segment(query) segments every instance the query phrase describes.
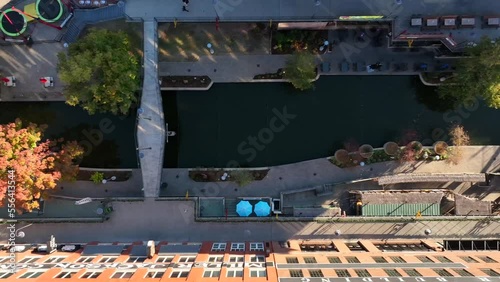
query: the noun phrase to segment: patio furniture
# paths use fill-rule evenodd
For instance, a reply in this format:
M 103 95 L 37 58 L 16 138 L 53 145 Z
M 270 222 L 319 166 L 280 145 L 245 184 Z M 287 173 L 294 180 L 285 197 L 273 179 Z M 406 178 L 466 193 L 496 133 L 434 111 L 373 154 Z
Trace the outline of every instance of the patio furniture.
M 263 201 L 259 201 L 255 206 L 254 208 L 254 212 L 257 216 L 262 217 L 271 215 L 270 214 L 271 208 L 269 204 L 268 203 Z
M 252 212 L 252 206 L 250 203 L 250 202 L 242 200 L 236 206 L 236 212 L 239 216 L 244 217 L 248 217 Z
M 2 77 L 3 84 L 6 86 L 11 87 L 15 87 L 16 85 L 16 78 L 13 76 L 8 76 L 3 78 Z

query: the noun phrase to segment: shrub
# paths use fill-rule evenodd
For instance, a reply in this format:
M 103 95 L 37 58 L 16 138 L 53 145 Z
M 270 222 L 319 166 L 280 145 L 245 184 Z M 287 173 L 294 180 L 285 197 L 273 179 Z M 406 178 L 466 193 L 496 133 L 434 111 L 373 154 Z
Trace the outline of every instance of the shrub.
M 99 172 L 95 172 L 91 175 L 90 180 L 97 184 L 101 184 L 104 179 L 104 173 Z

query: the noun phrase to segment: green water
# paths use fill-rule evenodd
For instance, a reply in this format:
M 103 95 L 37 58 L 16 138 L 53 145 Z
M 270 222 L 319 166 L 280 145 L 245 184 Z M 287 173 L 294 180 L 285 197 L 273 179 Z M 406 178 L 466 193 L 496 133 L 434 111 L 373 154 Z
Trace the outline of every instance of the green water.
M 106 114 L 102 114 L 88 115 L 85 111 L 78 107 L 72 107 L 60 102 L 2 102 L 0 105 L 0 124 L 12 122 L 17 118 L 27 121 L 39 124 L 47 124 L 48 126 L 43 138 L 53 139 L 62 137 L 66 140 L 73 140 L 78 142 L 86 151 L 86 155 L 83 159 L 80 165 L 84 167 L 115 168 L 137 168 L 137 160 L 135 147 L 135 114 L 125 117 L 119 117 Z
M 462 107 L 454 112 L 443 112 L 448 106 L 446 101 L 440 101 L 433 88 L 423 86 L 417 77 L 397 76 L 332 76 L 322 78 L 315 83 L 315 89 L 307 92 L 297 92 L 288 84 L 274 83 L 216 84 L 208 91 L 163 92 L 165 117 L 171 130 L 177 131 L 177 136 L 170 139 L 166 149 L 164 167 L 223 167 L 235 165 L 250 167 L 280 165 L 329 156 L 337 149 L 344 148 L 355 151 L 360 145 L 368 143 L 378 148 L 388 141 L 405 142 L 418 139 L 425 145 L 430 145 L 437 140 L 447 140 L 446 131 L 452 122 L 461 122 L 471 135 L 474 144 L 500 144 L 500 134 L 495 123 L 500 117 L 500 110 L 490 109 L 480 103 L 468 109 Z M 290 115 L 288 119 L 278 118 L 285 110 Z M 252 135 L 257 141 L 251 144 Z

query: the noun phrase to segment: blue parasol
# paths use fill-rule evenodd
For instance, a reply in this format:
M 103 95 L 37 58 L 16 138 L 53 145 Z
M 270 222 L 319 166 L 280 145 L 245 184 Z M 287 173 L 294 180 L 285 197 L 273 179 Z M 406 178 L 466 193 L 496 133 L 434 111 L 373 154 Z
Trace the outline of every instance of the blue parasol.
M 254 211 L 256 215 L 261 217 L 265 216 L 269 216 L 270 214 L 271 209 L 268 203 L 263 201 L 260 201 L 255 205 L 254 210 Z
M 236 212 L 237 212 L 239 216 L 246 217 L 248 217 L 252 212 L 252 205 L 247 201 L 240 201 L 236 206 Z

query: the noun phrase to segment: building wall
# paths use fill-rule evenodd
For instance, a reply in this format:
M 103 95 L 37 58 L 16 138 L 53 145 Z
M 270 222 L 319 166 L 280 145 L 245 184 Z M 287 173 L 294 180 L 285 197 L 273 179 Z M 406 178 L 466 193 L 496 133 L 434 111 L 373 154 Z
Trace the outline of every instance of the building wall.
M 145 278 L 147 273 L 153 271 L 147 264 L 155 264 L 160 256 L 159 249 L 169 243 L 161 241 L 155 248 L 156 252 L 154 256 L 130 269 L 132 273 L 130 278 L 110 278 L 122 267 L 135 266 L 128 262 L 133 245 L 143 245 L 143 242 L 135 242 L 117 257 L 112 268 L 103 269 L 101 274 L 96 278 L 88 280 L 80 277 L 90 271 L 92 267 L 96 267 L 101 259 L 108 256 L 98 255 L 83 269 L 75 269 L 76 273 L 70 278 L 54 278 L 72 266 L 50 268 L 37 278 L 25 279 L 29 281 L 64 281 L 81 280 L 101 282 L 108 281 L 187 281 L 191 282 L 204 281 L 226 281 L 230 282 L 247 281 L 255 282 L 264 281 L 292 281 L 287 279 L 295 276 L 294 281 L 309 281 L 306 279 L 324 277 L 325 281 L 347 281 L 365 275 L 376 278 L 390 277 L 390 273 L 398 273 L 404 280 L 379 280 L 383 281 L 435 281 L 433 280 L 414 280 L 405 269 L 415 269 L 424 279 L 442 279 L 437 281 L 455 281 L 451 279 L 475 279 L 480 276 L 490 279 L 485 281 L 499 281 L 500 278 L 490 278 L 492 273 L 485 273 L 482 269 L 494 270 L 500 276 L 500 251 L 441 251 L 440 245 L 431 240 L 419 241 L 373 241 L 365 240 L 354 242 L 339 240 L 298 241 L 290 240 L 286 242 L 260 242 L 264 250 L 250 251 L 250 242 L 240 242 L 245 244 L 245 251 L 231 251 L 231 242 L 202 242 L 198 253 L 188 254 L 161 254 L 161 256 L 173 256 L 171 263 L 178 263 L 158 271 L 166 272 L 159 278 Z M 83 258 L 81 250 L 75 253 L 57 252 L 46 255 L 39 255 L 29 252 L 19 253 L 17 257 L 18 272 L 7 278 L 3 277 L 0 281 L 24 281 L 21 277 L 49 259 L 64 257 L 60 265 L 67 263 L 74 263 Z M 223 262 L 229 263 L 231 256 L 243 256 L 245 264 L 241 269 L 244 277 L 226 277 L 228 272 L 235 270 L 234 265 L 228 264 L 220 266 L 213 264 L 203 264 L 216 257 L 221 257 Z M 180 258 L 186 256 L 195 256 L 194 263 L 198 266 L 191 266 L 188 277 L 174 278 L 169 277 L 178 269 Z M 35 256 L 36 261 L 30 262 L 31 269 L 22 269 L 21 260 Z M 220 270 L 220 275 L 216 277 L 203 277 L 205 270 Z M 0 261 L 1 267 L 0 278 L 8 272 L 8 261 Z M 250 277 L 253 270 L 266 270 L 265 277 Z M 213 250 L 214 243 L 226 243 L 225 249 L 218 251 Z M 443 269 L 453 277 L 445 277 L 434 270 Z M 8 257 L 8 251 L 0 251 L 0 259 Z M 255 263 L 250 262 L 257 256 L 264 261 Z M 467 277 L 459 270 L 464 270 L 474 277 Z M 419 257 L 427 258 L 430 262 L 423 262 Z M 382 257 L 387 262 L 379 262 Z

